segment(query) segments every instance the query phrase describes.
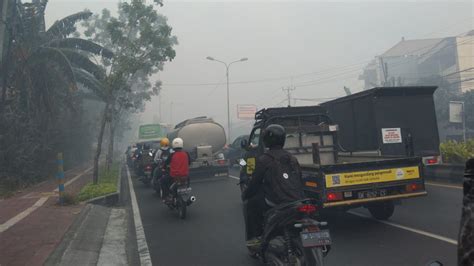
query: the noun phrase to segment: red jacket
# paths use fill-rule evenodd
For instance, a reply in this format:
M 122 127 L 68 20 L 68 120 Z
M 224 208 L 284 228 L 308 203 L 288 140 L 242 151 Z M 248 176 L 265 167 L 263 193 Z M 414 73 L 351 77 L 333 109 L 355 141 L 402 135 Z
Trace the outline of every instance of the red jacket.
M 189 167 L 190 161 L 188 153 L 184 151 L 180 150 L 181 151 L 176 151 L 170 155 L 170 176 L 175 179 L 177 178 L 180 179 L 184 177 L 188 177 L 189 173 Z

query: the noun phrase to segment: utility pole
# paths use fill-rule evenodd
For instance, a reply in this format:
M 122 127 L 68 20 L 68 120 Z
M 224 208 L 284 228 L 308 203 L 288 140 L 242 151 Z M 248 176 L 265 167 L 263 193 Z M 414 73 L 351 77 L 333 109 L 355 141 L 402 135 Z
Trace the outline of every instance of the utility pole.
M 162 116 L 162 88 L 159 92 L 158 96 L 159 98 L 159 109 L 158 111 L 159 115 L 159 119 L 160 123 L 163 123 L 164 120 Z
M 291 92 L 295 90 L 296 89 L 292 86 L 288 86 L 287 88 L 282 88 L 282 91 L 287 95 L 288 107 L 292 106 L 291 105 Z
M 382 57 L 379 57 L 380 61 L 381 69 L 382 67 L 383 80 L 382 84 L 383 86 L 387 86 L 388 80 L 388 66 L 386 62 L 384 62 Z

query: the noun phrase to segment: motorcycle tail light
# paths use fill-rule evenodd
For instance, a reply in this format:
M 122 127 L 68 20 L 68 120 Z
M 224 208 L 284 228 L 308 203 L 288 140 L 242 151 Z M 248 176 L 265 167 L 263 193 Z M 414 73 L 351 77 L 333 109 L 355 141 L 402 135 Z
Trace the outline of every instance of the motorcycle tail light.
M 302 205 L 297 208 L 298 212 L 309 214 L 316 212 L 317 209 L 315 205 L 307 204 L 303 205 Z
M 226 164 L 226 160 L 217 160 L 218 164 L 221 165 L 225 165 Z
M 151 170 L 152 168 L 153 167 L 149 165 L 144 168 L 147 170 Z

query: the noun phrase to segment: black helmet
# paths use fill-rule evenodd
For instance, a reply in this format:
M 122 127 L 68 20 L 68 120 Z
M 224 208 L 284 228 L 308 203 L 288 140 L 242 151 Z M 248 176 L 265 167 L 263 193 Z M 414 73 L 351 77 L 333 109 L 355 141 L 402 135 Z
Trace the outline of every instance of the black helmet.
M 265 147 L 269 148 L 278 147 L 283 147 L 285 143 L 286 137 L 286 133 L 284 127 L 280 125 L 276 124 L 272 124 L 268 126 L 267 126 L 263 134 L 263 140 Z

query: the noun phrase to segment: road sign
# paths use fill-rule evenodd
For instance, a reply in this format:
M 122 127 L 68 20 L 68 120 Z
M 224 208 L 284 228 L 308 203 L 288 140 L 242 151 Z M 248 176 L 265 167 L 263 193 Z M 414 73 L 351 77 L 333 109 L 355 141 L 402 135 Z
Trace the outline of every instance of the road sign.
M 162 133 L 161 126 L 158 124 L 150 124 L 146 125 L 143 125 L 139 127 L 139 139 L 151 139 L 158 138 L 162 137 Z
M 257 106 L 252 104 L 243 104 L 241 105 L 237 105 L 237 115 L 238 119 L 245 120 L 252 120 L 255 118 L 255 114 L 257 111 Z

